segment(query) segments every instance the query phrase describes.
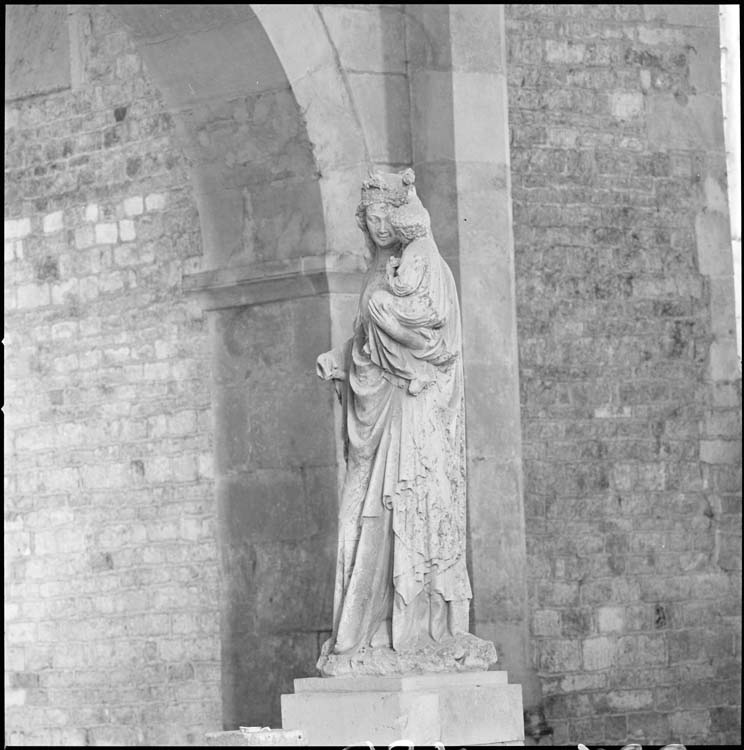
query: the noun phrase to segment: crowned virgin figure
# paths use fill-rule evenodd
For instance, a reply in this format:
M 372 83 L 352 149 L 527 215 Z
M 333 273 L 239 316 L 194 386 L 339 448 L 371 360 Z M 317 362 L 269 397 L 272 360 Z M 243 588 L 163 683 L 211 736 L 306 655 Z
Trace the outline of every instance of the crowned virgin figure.
M 429 214 L 415 193 L 413 169 L 397 174 L 374 172 L 363 183 L 356 216 L 372 258 L 362 286 L 352 337 L 342 346 L 318 356 L 317 371 L 322 379 L 338 381 L 342 391 L 346 469 L 339 512 L 339 533 L 332 636 L 323 647 L 318 667 L 324 675 L 482 669 L 497 660 L 493 645 L 467 633 L 471 589 L 466 564 L 466 503 L 463 378 L 460 313 L 456 287 L 450 268 L 439 253 L 431 233 Z

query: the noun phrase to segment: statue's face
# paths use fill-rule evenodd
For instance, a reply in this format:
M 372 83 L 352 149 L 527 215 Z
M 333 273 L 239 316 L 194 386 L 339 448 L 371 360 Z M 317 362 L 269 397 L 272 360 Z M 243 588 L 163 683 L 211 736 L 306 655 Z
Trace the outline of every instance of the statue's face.
M 368 207 L 366 213 L 366 225 L 373 240 L 378 247 L 383 248 L 388 248 L 397 243 L 398 239 L 388 217 L 389 211 L 388 207 L 383 204 L 373 204 Z

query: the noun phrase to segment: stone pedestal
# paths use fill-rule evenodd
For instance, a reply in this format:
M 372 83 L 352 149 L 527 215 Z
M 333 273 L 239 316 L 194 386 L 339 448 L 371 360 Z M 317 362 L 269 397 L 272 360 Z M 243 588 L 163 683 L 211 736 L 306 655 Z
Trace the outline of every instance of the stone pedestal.
M 212 732 L 205 735 L 206 746 L 245 746 L 249 747 L 272 746 L 307 746 L 308 744 L 302 731 L 289 731 L 281 729 L 269 729 L 262 731 L 247 733 L 239 730 Z
M 521 685 L 507 684 L 507 673 L 502 671 L 490 671 L 382 677 L 370 676 L 295 679 L 295 693 L 281 695 L 282 723 L 285 730 L 301 729 L 309 744 L 345 746 L 369 741 L 376 745 L 386 745 L 405 738 L 418 746 L 440 742 L 447 745 L 500 744 L 522 745 L 524 740 L 524 730 Z

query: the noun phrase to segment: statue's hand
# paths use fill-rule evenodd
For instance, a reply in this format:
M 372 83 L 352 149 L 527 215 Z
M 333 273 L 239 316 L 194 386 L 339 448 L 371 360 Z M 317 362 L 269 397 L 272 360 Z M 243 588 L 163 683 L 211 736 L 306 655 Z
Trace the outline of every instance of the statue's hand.
M 316 373 L 323 381 L 331 380 L 334 367 L 334 363 L 332 358 L 330 352 L 326 352 L 319 355 L 316 360 Z
M 323 381 L 334 380 L 344 380 L 346 376 L 344 371 L 340 368 L 332 350 L 328 352 L 323 353 L 317 357 L 316 364 L 316 373 Z

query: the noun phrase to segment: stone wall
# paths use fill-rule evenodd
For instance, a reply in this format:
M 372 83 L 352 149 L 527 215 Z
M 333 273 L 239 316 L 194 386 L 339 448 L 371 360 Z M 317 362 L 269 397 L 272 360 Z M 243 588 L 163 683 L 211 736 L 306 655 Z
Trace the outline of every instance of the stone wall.
M 717 6 L 513 5 L 506 7 L 512 170 L 527 533 L 534 660 L 540 674 L 554 743 L 735 743 L 739 741 L 740 673 L 741 378 L 733 348 L 733 290 L 729 245 L 720 224 L 726 216 L 726 174 L 721 122 Z
M 191 187 L 172 121 L 120 25 L 112 23 L 106 10 L 81 7 L 71 29 L 79 34 L 73 87 L 6 102 L 5 245 L 5 738 L 7 744 L 145 744 L 201 742 L 203 730 L 221 727 L 219 603 L 207 330 L 201 307 L 181 293 L 181 275 L 201 268 L 200 230 Z

